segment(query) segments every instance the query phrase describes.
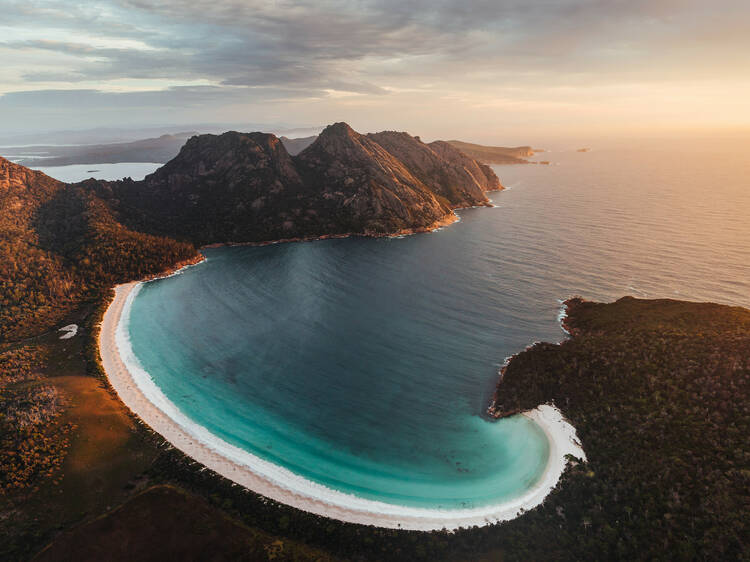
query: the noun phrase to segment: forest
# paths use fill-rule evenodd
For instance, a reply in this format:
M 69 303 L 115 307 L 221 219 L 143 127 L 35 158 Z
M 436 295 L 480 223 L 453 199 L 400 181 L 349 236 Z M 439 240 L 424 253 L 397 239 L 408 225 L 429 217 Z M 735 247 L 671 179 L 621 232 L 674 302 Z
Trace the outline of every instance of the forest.
M 97 196 L 95 186 L 69 186 L 0 159 L 0 559 L 27 560 L 45 548 L 45 558 L 96 559 L 96 553 L 111 552 L 124 531 L 135 550 L 168 558 L 166 537 L 191 535 L 195 551 L 211 552 L 215 559 L 239 559 L 242 548 L 255 559 L 460 560 L 750 560 L 750 447 L 750 311 L 741 308 L 666 300 L 650 301 L 627 297 L 606 305 L 570 299 L 565 326 L 571 336 L 560 344 L 539 343 L 514 357 L 504 369 L 494 397 L 493 412 L 500 415 L 553 402 L 576 428 L 589 462 L 572 462 L 557 487 L 540 506 L 507 523 L 449 533 L 406 532 L 341 523 L 279 505 L 219 477 L 178 452 L 131 415 L 113 395 L 99 364 L 97 345 L 98 324 L 116 283 L 142 278 L 197 259 L 194 245 L 131 230 L 122 224 L 113 205 Z M 66 343 L 51 330 L 72 320 L 80 325 L 80 335 Z M 181 508 L 180 517 L 164 517 L 163 501 Z M 215 537 L 224 531 L 239 539 L 225 546 Z M 143 520 L 162 512 L 158 526 L 142 526 Z M 203 522 L 197 531 L 191 513 Z

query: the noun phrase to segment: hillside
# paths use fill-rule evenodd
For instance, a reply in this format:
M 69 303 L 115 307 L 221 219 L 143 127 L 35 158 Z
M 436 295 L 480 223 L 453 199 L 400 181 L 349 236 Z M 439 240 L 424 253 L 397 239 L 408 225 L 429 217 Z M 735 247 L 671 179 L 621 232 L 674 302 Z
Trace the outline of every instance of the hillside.
M 197 258 L 193 245 L 132 231 L 120 224 L 108 206 L 84 186 L 68 185 L 0 158 L 0 503 L 3 513 L 14 512 L 12 519 L 22 518 L 15 509 L 4 504 L 6 499 L 23 502 L 24 495 L 42 483 L 58 485 L 52 478 L 62 470 L 72 441 L 80 443 L 76 419 L 69 414 L 84 397 L 66 392 L 64 379 L 45 376 L 52 368 L 52 347 L 39 342 L 60 341 L 56 333 L 43 334 L 62 323 L 85 323 L 91 303 L 103 298 L 116 283 L 161 272 L 183 261 Z M 82 338 L 77 337 L 70 348 L 65 342 L 57 352 L 57 361 L 76 364 L 79 375 L 84 375 L 91 361 L 81 345 Z M 28 516 L 38 518 L 43 511 L 35 511 Z M 83 326 L 75 326 L 79 336 L 84 332 Z
M 400 159 L 418 179 L 426 185 L 430 185 L 435 193 L 448 201 L 450 205 L 464 207 L 476 205 L 486 201 L 485 192 L 500 189 L 501 186 L 495 174 L 482 168 L 482 165 L 472 160 L 448 145 L 443 146 L 439 143 L 423 144 L 421 140 L 403 132 L 386 131 L 367 135 L 371 139 L 378 143 L 393 156 Z
M 447 141 L 448 143 L 468 156 L 485 164 L 524 164 L 528 162 L 525 158 L 535 155 L 533 150 L 530 146 L 525 146 L 510 148 L 505 147 L 487 146 L 455 140 Z
M 534 149 L 529 146 L 522 146 L 512 148 L 480 145 L 456 140 L 436 141 L 428 145 L 434 149 L 437 142 L 450 145 L 458 151 L 481 164 L 527 164 L 526 158 L 532 156 L 537 152 L 544 152 L 540 149 Z M 280 138 L 290 155 L 296 155 L 306 148 L 316 140 L 317 136 L 291 139 L 283 136 Z M 392 131 L 387 131 L 380 133 L 371 133 L 367 135 L 384 145 L 390 142 L 398 142 L 394 136 L 400 134 Z M 419 140 L 417 136 L 410 138 Z M 390 135 L 390 139 L 385 138 Z
M 83 185 L 69 186 L 42 174 L 0 158 L 0 290 L 0 341 L 10 341 L 44 331 L 64 318 L 74 307 L 97 291 L 122 281 L 162 271 L 175 263 L 195 257 L 195 250 L 191 245 L 132 231 L 119 223 L 108 206 Z
M 117 209 L 133 228 L 189 240 L 197 245 L 232 242 L 255 242 L 349 234 L 380 235 L 429 229 L 450 218 L 453 208 L 486 204 L 485 191 L 502 187 L 492 171 L 455 151 L 441 154 L 402 132 L 402 145 L 375 142 L 377 137 L 361 135 L 342 122 L 327 127 L 312 144 L 296 156 L 290 156 L 280 139 L 271 134 L 230 132 L 219 135 L 201 135 L 190 139 L 176 157 L 143 181 L 98 182 L 90 188 Z
M 544 508 L 512 523 L 521 533 L 544 528 L 537 536 L 538 545 L 523 539 L 531 553 L 552 549 L 566 553 L 559 559 L 658 559 L 669 553 L 672 560 L 741 560 L 750 556 L 747 538 L 750 515 L 747 436 L 750 428 L 750 311 L 743 308 L 665 300 L 642 300 L 626 297 L 608 305 L 570 299 L 565 324 L 573 337 L 560 345 L 540 343 L 516 356 L 504 370 L 491 410 L 496 416 L 554 401 L 576 428 L 589 460 L 587 468 L 571 471 L 563 485 L 545 503 Z

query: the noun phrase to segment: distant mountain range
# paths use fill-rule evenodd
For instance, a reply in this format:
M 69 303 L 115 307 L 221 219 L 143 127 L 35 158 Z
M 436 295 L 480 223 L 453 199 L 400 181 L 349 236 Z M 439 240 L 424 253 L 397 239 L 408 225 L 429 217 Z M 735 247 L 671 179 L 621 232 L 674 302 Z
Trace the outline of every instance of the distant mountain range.
M 198 134 L 192 131 L 167 134 L 157 137 L 141 139 L 124 142 L 115 142 L 96 144 L 50 144 L 28 145 L 3 148 L 3 155 L 19 164 L 30 167 L 84 164 L 92 165 L 128 162 L 142 162 L 165 163 L 175 157 L 188 139 Z M 528 146 L 511 148 L 487 146 L 452 140 L 447 142 L 471 158 L 486 164 L 524 164 L 529 162 L 525 158 L 534 155 L 535 150 Z M 290 155 L 295 156 L 313 143 L 318 138 L 318 134 L 296 138 L 282 136 L 278 137 Z
M 20 158 L 16 156 L 16 163 L 26 166 L 59 166 L 77 164 L 101 164 L 125 162 L 154 162 L 159 163 L 166 162 L 176 155 L 189 137 L 195 135 L 194 131 L 172 134 L 166 134 L 156 138 L 143 139 L 131 142 L 104 144 L 64 146 L 41 146 L 10 148 L 6 150 L 6 154 L 12 158 L 20 153 Z

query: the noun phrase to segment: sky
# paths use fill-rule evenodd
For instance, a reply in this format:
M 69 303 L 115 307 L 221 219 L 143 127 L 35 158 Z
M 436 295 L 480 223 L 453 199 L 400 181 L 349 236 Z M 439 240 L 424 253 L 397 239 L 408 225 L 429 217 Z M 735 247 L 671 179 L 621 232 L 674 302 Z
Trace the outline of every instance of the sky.
M 136 0 L 74 1 L 0 0 L 0 133 L 112 127 L 163 126 L 175 129 L 200 123 L 244 124 L 255 123 L 293 127 L 311 127 L 344 120 L 362 132 L 389 129 L 404 130 L 430 138 L 454 138 L 522 144 L 536 138 L 621 136 L 699 131 L 750 131 L 750 3 L 746 0 L 609 0 L 460 0 L 323 0 L 292 2 L 281 0 Z

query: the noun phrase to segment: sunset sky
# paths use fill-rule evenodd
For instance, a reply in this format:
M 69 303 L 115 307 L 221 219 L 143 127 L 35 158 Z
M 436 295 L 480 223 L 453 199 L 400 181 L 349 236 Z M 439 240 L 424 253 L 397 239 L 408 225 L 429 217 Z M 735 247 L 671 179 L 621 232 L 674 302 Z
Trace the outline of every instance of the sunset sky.
M 4 131 L 36 131 L 107 126 L 188 125 L 199 123 L 261 123 L 310 127 L 344 119 L 360 130 L 400 129 L 430 137 L 452 136 L 481 141 L 503 138 L 516 143 L 532 136 L 592 136 L 709 129 L 732 131 L 750 128 L 750 2 L 744 0 L 693 1 L 489 0 L 463 2 L 384 0 L 287 2 L 270 0 L 122 1 L 60 2 L 0 0 L 0 117 Z

